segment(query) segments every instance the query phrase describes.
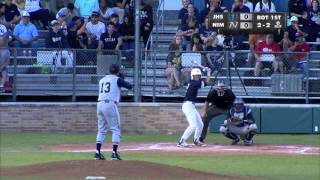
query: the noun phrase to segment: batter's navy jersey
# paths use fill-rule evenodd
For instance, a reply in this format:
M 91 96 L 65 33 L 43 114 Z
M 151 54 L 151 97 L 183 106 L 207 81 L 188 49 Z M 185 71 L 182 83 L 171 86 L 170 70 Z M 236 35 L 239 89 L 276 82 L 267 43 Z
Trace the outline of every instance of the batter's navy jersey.
M 121 93 L 121 87 L 127 88 L 128 89 L 132 89 L 132 86 L 127 82 L 115 75 L 107 75 L 99 81 L 99 94 L 98 101 L 108 100 L 112 101 L 119 102 Z
M 186 94 L 185 101 L 190 101 L 195 102 L 197 97 L 198 91 L 200 88 L 204 87 L 204 82 L 200 80 L 191 80 L 188 85 Z

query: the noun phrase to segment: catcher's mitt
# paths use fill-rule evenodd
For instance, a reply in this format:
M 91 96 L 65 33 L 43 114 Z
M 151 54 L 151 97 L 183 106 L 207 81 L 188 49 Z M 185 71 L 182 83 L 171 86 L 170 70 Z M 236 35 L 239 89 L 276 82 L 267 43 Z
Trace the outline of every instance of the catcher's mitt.
M 231 117 L 233 118 L 229 118 L 227 121 L 227 124 L 230 125 L 239 125 L 243 123 L 243 120 L 235 117 Z

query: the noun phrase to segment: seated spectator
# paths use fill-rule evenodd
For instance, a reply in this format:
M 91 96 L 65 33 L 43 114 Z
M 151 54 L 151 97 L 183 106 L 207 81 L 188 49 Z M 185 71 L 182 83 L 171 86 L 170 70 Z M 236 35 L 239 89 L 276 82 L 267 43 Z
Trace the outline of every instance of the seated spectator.
M 296 39 L 294 43 L 289 49 L 291 52 L 303 52 L 301 53 L 298 53 L 289 55 L 289 62 L 288 60 L 289 71 L 292 72 L 296 71 L 296 68 L 300 68 L 302 71 L 304 75 L 306 75 L 308 70 L 307 62 L 308 60 L 308 56 L 307 52 L 309 52 L 310 52 L 310 46 L 304 41 L 304 37 L 303 34 L 299 33 L 296 35 Z M 304 52 L 306 52 L 307 53 L 303 53 Z
M 238 13 L 238 12 L 241 13 L 249 13 L 250 11 L 250 9 L 246 6 L 244 4 L 244 0 L 235 0 L 234 3 L 234 4 L 233 8 L 231 12 Z
M 51 23 L 51 28 L 49 31 L 49 33 L 46 39 L 46 48 L 50 48 L 61 49 L 69 48 L 69 46 L 67 42 L 67 40 L 62 30 L 60 29 L 61 27 L 58 21 L 57 20 L 53 20 Z M 66 50 L 56 50 L 55 52 L 54 50 L 55 59 L 55 64 L 57 67 L 62 66 L 62 64 L 61 60 L 64 59 L 66 60 L 66 66 L 72 66 L 73 64 L 73 54 L 70 52 Z
M 22 20 L 14 29 L 13 36 L 14 36 L 16 40 L 14 43 L 14 47 L 27 48 L 37 48 L 38 46 L 38 31 L 34 24 L 33 25 L 30 21 L 30 14 L 27 12 L 23 12 L 22 15 Z
M 276 9 L 274 3 L 270 0 L 259 0 L 255 6 L 255 8 L 254 12 L 276 12 Z
M 129 14 L 126 14 L 124 17 L 124 23 L 122 24 L 121 25 L 119 32 L 120 32 L 123 42 L 123 50 L 130 50 L 134 49 L 134 26 L 132 22 L 131 23 Z
M 57 18 L 61 17 L 61 15 L 65 14 L 66 16 L 66 22 L 69 23 L 71 22 L 73 17 L 78 16 L 79 16 L 79 14 L 75 8 L 74 4 L 72 3 L 68 3 L 67 7 L 62 8 L 58 11 L 56 15 L 56 19 L 59 19 Z
M 268 34 L 266 37 L 266 41 L 262 42 L 257 45 L 255 53 L 256 63 L 254 75 L 256 76 L 260 76 L 260 73 L 263 68 L 267 67 L 271 69 L 272 65 L 273 67 L 273 72 L 281 71 L 279 72 L 283 73 L 283 63 L 279 57 L 280 54 L 272 54 L 274 53 L 282 51 L 281 50 L 278 44 L 274 42 L 273 36 L 272 34 Z
M 201 39 L 204 43 L 205 45 L 210 37 L 211 38 L 216 35 L 216 33 L 213 29 L 209 27 L 209 19 L 208 16 L 205 20 L 205 22 L 203 26 L 202 25 L 199 31 Z
M 9 32 L 5 26 L 1 24 L 0 25 L 0 71 L 1 75 L 0 88 L 0 92 L 4 90 L 4 86 L 7 80 L 7 66 L 9 65 L 10 61 L 10 51 L 8 50 Z
M 112 8 L 108 6 L 107 1 L 108 0 L 99 0 L 99 9 L 96 11 L 99 12 L 100 16 L 100 17 L 99 21 L 103 22 L 106 26 L 108 24 L 109 20 L 114 13 L 115 13 L 112 9 Z
M 184 39 L 184 46 L 186 47 L 187 51 L 190 51 L 191 49 L 190 42 L 191 44 L 191 37 L 193 34 L 198 32 L 198 27 L 196 25 L 196 18 L 194 17 L 189 17 L 187 20 L 187 25 L 184 26 L 179 29 L 181 31 L 181 35 L 183 35 Z
M 213 36 L 209 38 L 206 44 L 205 51 L 209 52 L 206 55 L 206 64 L 212 71 L 210 72 L 214 72 L 216 70 L 220 70 L 218 69 L 222 66 L 223 60 L 223 53 L 219 53 L 215 52 L 210 53 L 210 51 L 220 51 L 224 50 L 219 46 L 218 47 L 216 36 Z
M 85 28 L 86 24 L 84 20 L 76 16 L 72 19 L 71 23 L 68 24 L 68 32 L 67 39 L 69 44 L 71 48 L 78 49 L 87 49 L 87 36 L 85 32 Z
M 204 50 L 203 45 L 203 43 L 201 39 L 199 34 L 198 33 L 194 33 L 192 36 L 191 41 L 191 47 L 192 51 L 198 52 L 196 51 L 202 51 Z
M 253 3 L 248 0 L 243 0 L 244 5 L 249 8 L 250 12 L 253 12 Z
M 307 35 L 303 32 L 305 31 L 304 29 L 299 27 L 298 22 L 298 18 L 294 16 L 293 15 L 290 19 L 291 23 L 291 25 L 287 27 L 285 34 L 288 33 L 289 40 L 292 42 L 296 41 L 295 40 L 295 37 L 296 33 L 302 33 L 306 36 Z
M 266 39 L 266 36 L 263 34 L 249 34 L 249 50 L 251 51 L 248 55 L 248 64 L 252 67 L 254 66 L 255 54 L 255 50 L 258 44 L 262 42 Z
M 312 42 L 316 41 L 317 38 L 320 38 L 320 8 L 318 0 L 312 0 L 312 6 L 308 8 L 308 23 L 309 23 L 307 27 L 308 27 L 308 35 L 309 33 L 307 40 L 308 42 Z
M 100 15 L 98 12 L 94 11 L 93 10 L 91 17 L 91 21 L 86 24 L 86 33 L 88 37 L 88 48 L 91 49 L 96 49 L 98 46 L 98 41 L 99 41 L 102 34 L 105 33 L 105 28 L 106 30 L 105 24 L 99 21 L 99 17 Z
M 122 39 L 118 33 L 116 32 L 115 31 L 115 25 L 113 23 L 109 23 L 108 26 L 107 32 L 103 33 L 100 38 L 98 49 L 115 50 L 120 50 L 120 48 L 122 45 Z
M 110 19 L 109 22 L 113 22 L 111 23 L 115 24 L 115 31 L 118 32 L 119 32 L 119 30 L 121 26 L 121 24 L 119 22 L 119 16 L 116 14 L 112 14 Z
M 49 10 L 41 8 L 40 1 L 41 0 L 25 0 L 25 11 L 27 11 L 30 15 L 30 17 L 31 21 L 38 20 L 40 20 L 42 24 L 43 29 L 47 29 L 50 18 Z
M 98 0 L 76 0 L 74 5 L 75 5 L 76 9 L 77 8 L 80 13 L 80 17 L 83 17 L 87 19 L 90 17 L 92 12 L 98 9 L 99 9 L 99 5 Z
M 21 19 L 20 13 L 17 6 L 13 3 L 12 4 L 12 0 L 6 0 L 5 3 L 5 11 L 4 13 L 6 22 L 11 26 L 9 27 L 13 29 L 15 25 L 19 23 Z
M 305 0 L 289 0 L 288 2 L 288 6 L 289 14 L 291 17 L 294 16 L 298 18 L 298 22 L 304 26 L 306 26 L 308 24 L 307 19 L 308 15 L 307 14 L 307 6 L 305 2 Z
M 109 8 L 110 6 L 114 12 L 118 15 L 120 24 L 124 23 L 123 22 L 123 20 L 125 13 L 125 7 L 128 3 L 129 0 L 108 0 L 107 4 L 108 4 Z
M 167 67 L 165 71 L 166 77 L 167 75 L 169 91 L 170 90 L 177 89 L 181 87 L 180 76 L 179 78 L 181 67 L 181 45 L 177 44 L 173 43 L 175 44 L 171 44 L 169 48 L 169 54 L 167 60 Z M 175 37 L 175 39 L 181 38 L 180 39 L 182 42 L 182 37 Z
M 222 13 L 223 11 L 220 6 L 221 1 L 219 0 L 210 0 L 210 2 L 209 7 L 205 9 L 202 12 L 201 10 L 200 17 L 200 22 L 198 23 L 203 24 L 205 20 L 205 19 L 209 13 Z
M 197 22 L 196 26 L 199 27 L 199 21 L 200 23 L 199 15 L 195 13 L 195 10 L 193 4 L 189 4 L 188 6 L 187 13 L 182 19 L 180 26 L 185 26 L 187 24 L 186 20 L 190 17 L 195 17 L 197 21 Z
M 153 10 L 152 6 L 151 6 L 144 1 L 146 0 L 141 0 L 140 18 L 140 30 L 143 40 L 145 48 L 147 43 L 147 42 L 149 38 L 150 34 L 152 31 L 154 23 L 153 20 Z M 149 47 L 148 48 L 149 50 Z
M 182 6 L 183 6 L 179 11 L 178 16 L 179 24 L 182 24 L 182 21 L 184 17 L 188 15 L 188 5 L 190 4 L 190 0 L 182 0 Z M 198 9 L 194 7 L 194 11 L 196 15 L 197 13 L 199 16 L 199 12 Z

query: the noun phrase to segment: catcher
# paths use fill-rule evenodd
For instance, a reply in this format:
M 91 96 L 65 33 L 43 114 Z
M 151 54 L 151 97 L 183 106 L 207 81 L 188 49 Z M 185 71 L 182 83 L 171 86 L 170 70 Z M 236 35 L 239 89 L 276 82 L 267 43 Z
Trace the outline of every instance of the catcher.
M 245 146 L 246 145 L 251 145 L 253 142 L 253 136 L 256 134 L 257 130 L 257 126 L 255 123 L 254 117 L 252 116 L 252 112 L 250 108 L 250 107 L 244 105 L 244 101 L 240 98 L 236 98 L 234 101 L 233 106 L 229 111 L 227 118 L 222 126 L 220 126 L 220 132 L 226 136 L 227 138 L 232 139 L 232 143 L 230 144 L 234 145 L 236 144 L 240 141 L 240 137 L 243 141 Z

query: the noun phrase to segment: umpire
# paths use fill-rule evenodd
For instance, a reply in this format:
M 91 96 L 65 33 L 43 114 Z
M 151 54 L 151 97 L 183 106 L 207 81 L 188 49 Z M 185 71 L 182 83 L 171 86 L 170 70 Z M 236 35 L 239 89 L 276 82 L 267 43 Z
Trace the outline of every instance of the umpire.
M 199 140 L 203 143 L 206 137 L 209 125 L 211 120 L 215 117 L 223 114 L 227 114 L 232 105 L 235 98 L 235 96 L 231 89 L 228 89 L 225 85 L 223 81 L 218 81 L 214 89 L 213 89 L 209 92 L 204 105 L 204 113 L 202 118 L 204 126 L 200 137 Z

